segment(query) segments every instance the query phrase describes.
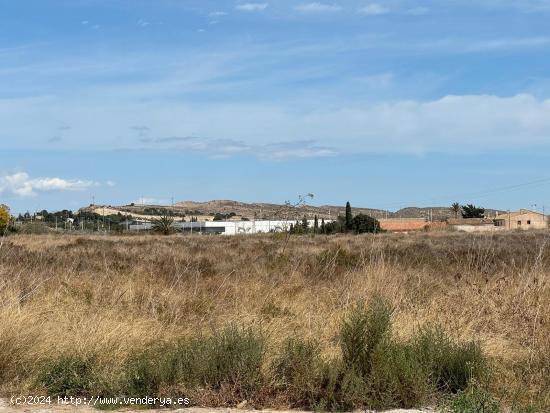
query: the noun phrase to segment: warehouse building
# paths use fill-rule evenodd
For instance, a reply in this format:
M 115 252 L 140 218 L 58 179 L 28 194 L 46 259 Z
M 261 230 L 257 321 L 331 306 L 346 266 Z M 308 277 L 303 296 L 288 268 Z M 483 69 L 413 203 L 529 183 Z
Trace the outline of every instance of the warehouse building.
M 287 232 L 296 221 L 288 220 L 251 220 L 249 221 L 211 221 L 189 222 L 175 222 L 173 225 L 175 230 L 187 234 L 191 234 L 195 233 L 206 234 L 236 235 L 241 234 L 252 234 L 278 232 Z M 147 231 L 153 228 L 152 222 L 134 222 L 128 226 L 130 231 Z M 308 220 L 309 227 L 313 228 L 314 224 L 314 220 Z M 333 221 L 331 220 L 325 220 L 326 223 Z

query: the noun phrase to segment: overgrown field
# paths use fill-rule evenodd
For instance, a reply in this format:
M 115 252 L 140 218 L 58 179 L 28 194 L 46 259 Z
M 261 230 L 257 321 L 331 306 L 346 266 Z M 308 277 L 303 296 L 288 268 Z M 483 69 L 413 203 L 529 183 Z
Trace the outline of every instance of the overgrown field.
M 317 236 L 291 236 L 287 245 L 282 234 L 240 237 L 170 236 L 110 237 L 88 236 L 9 236 L 0 248 L 0 393 L 4 394 L 187 396 L 194 405 L 231 406 L 247 399 L 249 406 L 338 410 L 358 408 L 408 407 L 447 404 L 457 411 L 497 412 L 497 404 L 517 412 L 550 411 L 550 237 L 544 232 L 493 234 L 426 233 L 413 235 Z

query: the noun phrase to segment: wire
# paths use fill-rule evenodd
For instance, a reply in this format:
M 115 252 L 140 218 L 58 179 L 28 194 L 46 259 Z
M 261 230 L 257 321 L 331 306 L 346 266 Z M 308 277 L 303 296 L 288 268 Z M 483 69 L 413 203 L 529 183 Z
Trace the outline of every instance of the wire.
M 482 197 L 496 193 L 512 191 L 523 188 L 527 187 L 531 187 L 544 185 L 550 183 L 550 178 L 544 178 L 536 180 L 519 184 L 505 186 L 496 188 L 489 190 L 475 192 L 469 193 L 457 194 L 450 196 L 445 196 L 423 199 L 425 200 L 420 200 L 413 203 L 399 202 L 400 203 L 385 204 L 388 206 L 397 206 L 399 207 L 414 204 L 431 202 L 441 200 L 449 201 L 455 199 L 475 197 Z

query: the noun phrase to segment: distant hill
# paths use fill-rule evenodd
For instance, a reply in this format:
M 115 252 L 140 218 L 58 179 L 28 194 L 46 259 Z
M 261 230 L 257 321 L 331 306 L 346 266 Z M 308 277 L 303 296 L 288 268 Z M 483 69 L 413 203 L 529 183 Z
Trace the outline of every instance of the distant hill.
M 217 214 L 234 215 L 231 219 L 239 219 L 243 218 L 252 219 L 275 219 L 279 218 L 298 219 L 304 216 L 312 217 L 316 215 L 320 218 L 334 218 L 339 215 L 345 215 L 345 205 L 333 205 L 289 207 L 281 204 L 263 203 L 247 203 L 231 200 L 214 200 L 204 202 L 188 201 L 176 202 L 174 206 L 150 205 L 138 205 L 134 204 L 122 206 L 108 206 L 109 213 L 126 213 L 144 216 L 157 216 L 164 211 L 170 211 L 178 215 L 196 216 L 200 219 L 207 219 Z M 379 219 L 384 218 L 427 218 L 431 216 L 433 220 L 443 220 L 447 218 L 454 218 L 454 214 L 449 207 L 407 207 L 394 212 L 376 209 L 351 206 L 354 214 L 360 213 L 369 215 Z M 98 205 L 85 208 L 100 213 L 103 207 Z M 497 210 L 487 209 L 486 214 L 490 217 L 495 215 Z M 500 213 L 505 211 L 498 211 Z

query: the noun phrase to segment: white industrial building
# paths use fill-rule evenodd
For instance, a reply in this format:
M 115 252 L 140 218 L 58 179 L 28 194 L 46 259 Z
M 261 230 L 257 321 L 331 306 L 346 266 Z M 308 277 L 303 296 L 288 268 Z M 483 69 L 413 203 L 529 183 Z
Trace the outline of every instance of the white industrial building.
M 178 231 L 185 233 L 216 234 L 227 235 L 248 234 L 252 234 L 276 232 L 285 232 L 289 230 L 291 225 L 295 225 L 296 221 L 288 220 L 252 220 L 248 221 L 212 221 L 190 222 L 174 222 L 174 228 Z M 131 231 L 146 231 L 152 229 L 153 224 L 148 222 L 144 222 L 128 226 Z M 309 227 L 313 228 L 315 220 L 311 219 L 308 222 Z M 331 220 L 325 220 L 326 223 L 333 221 Z M 321 220 L 318 221 L 320 226 Z M 297 222 L 302 222 L 302 219 Z

